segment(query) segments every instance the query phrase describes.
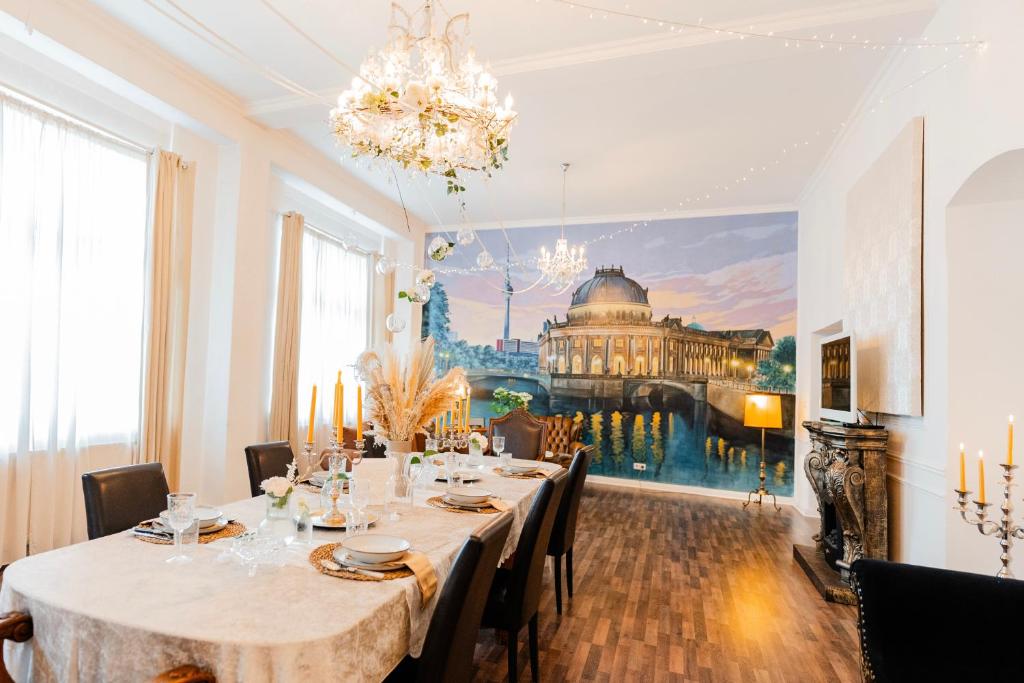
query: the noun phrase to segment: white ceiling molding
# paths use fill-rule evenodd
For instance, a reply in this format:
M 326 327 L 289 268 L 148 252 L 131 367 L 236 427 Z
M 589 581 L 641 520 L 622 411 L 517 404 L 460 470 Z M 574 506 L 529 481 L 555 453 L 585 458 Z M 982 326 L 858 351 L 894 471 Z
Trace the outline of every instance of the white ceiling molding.
M 490 67 L 495 76 L 519 74 L 627 58 L 667 51 L 739 40 L 736 36 L 711 31 L 672 33 L 666 31 L 656 36 L 600 42 L 573 48 L 545 52 L 492 62 Z M 862 0 L 849 1 L 811 11 L 800 11 L 750 17 L 719 26 L 723 29 L 744 30 L 753 25 L 763 32 L 792 33 L 817 27 L 877 19 L 922 11 L 934 7 L 934 0 L 875 0 L 870 2 Z M 310 108 L 323 109 L 322 98 L 332 102 L 349 85 L 344 83 L 316 91 L 317 98 L 292 94 L 250 102 L 246 111 L 247 115 L 274 127 L 288 127 L 287 113 Z
M 703 209 L 698 209 L 610 215 L 566 216 L 565 221 L 566 226 L 581 225 L 625 223 L 708 217 L 780 213 L 797 211 L 797 204 L 774 204 L 770 205 L 751 205 Z M 474 230 L 483 231 L 504 229 L 508 230 L 526 228 L 547 227 L 561 225 L 561 216 L 553 216 L 501 222 L 478 222 L 470 220 L 469 224 Z M 443 231 L 454 232 L 461 228 L 464 224 L 448 224 L 441 226 L 429 226 L 427 232 L 436 232 Z

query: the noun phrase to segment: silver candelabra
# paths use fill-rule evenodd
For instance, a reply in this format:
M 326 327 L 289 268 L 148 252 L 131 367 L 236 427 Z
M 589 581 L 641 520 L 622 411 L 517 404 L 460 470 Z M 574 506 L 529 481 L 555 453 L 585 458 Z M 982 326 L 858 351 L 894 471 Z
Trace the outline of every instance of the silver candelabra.
M 957 496 L 958 506 L 954 509 L 959 511 L 964 521 L 977 527 L 978 531 L 984 535 L 997 537 L 1001 548 L 1000 560 L 1002 565 L 996 576 L 1000 578 L 1014 578 L 1009 566 L 1010 555 L 1009 554 L 1013 538 L 1024 540 L 1024 528 L 1014 524 L 1012 514 L 1011 491 L 1013 484 L 1013 472 L 1018 466 L 1000 463 L 999 467 L 1003 468 L 1003 499 L 1000 508 L 1002 512 L 1001 520 L 997 521 L 987 519 L 987 509 L 992 503 L 976 500 L 972 501 L 977 510 L 975 514 L 969 510 L 968 501 L 971 491 L 954 489 Z

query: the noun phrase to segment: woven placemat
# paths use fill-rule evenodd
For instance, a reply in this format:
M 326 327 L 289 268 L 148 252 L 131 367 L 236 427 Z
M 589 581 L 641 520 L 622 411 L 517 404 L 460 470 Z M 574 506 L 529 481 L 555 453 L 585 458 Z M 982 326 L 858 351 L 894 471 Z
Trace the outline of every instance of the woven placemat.
M 496 474 L 503 477 L 517 479 L 538 479 L 547 478 L 548 473 L 542 470 L 538 470 L 533 472 L 523 473 L 518 473 L 506 472 L 499 467 L 495 467 L 492 471 Z
M 210 543 L 219 539 L 236 537 L 244 533 L 247 529 L 245 525 L 236 521 L 229 521 L 227 525 L 222 529 L 213 533 L 203 534 L 199 534 L 199 543 L 203 544 Z M 147 536 L 135 535 L 138 540 L 149 543 L 164 545 L 173 545 L 173 540 L 166 540 Z M 152 528 L 152 522 L 148 521 L 137 525 L 142 528 Z
M 344 570 L 337 571 L 326 568 L 321 564 L 321 560 L 327 559 L 333 561 L 333 553 L 342 544 L 338 543 L 329 543 L 317 547 L 309 554 L 309 562 L 321 573 L 334 577 L 360 581 L 378 581 L 398 579 L 413 576 L 412 570 L 404 566 L 393 570 L 381 571 L 384 577 L 378 578 Z
M 479 514 L 494 514 L 502 512 L 492 505 L 477 509 L 470 509 L 455 507 L 445 503 L 442 496 L 436 496 L 428 498 L 426 502 L 433 507 L 456 513 Z

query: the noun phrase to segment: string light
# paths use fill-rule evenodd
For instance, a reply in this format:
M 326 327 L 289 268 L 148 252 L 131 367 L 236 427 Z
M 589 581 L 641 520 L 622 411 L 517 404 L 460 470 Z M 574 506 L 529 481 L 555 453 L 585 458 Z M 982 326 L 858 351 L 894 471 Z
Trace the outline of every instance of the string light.
M 610 15 L 639 21 L 645 25 L 656 23 L 660 27 L 668 26 L 671 32 L 689 29 L 721 35 L 727 35 L 743 40 L 747 38 L 756 38 L 781 42 L 784 47 L 810 45 L 814 45 L 821 49 L 831 47 L 841 51 L 845 48 L 857 47 L 862 49 L 883 50 L 899 47 L 905 51 L 911 47 L 920 49 L 958 47 L 983 48 L 985 43 L 973 36 L 968 40 L 962 40 L 958 35 L 954 40 L 938 41 L 930 41 L 926 38 L 914 41 L 905 41 L 899 36 L 895 42 L 857 38 L 857 34 L 851 34 L 847 40 L 832 33 L 826 38 L 817 35 L 809 36 L 799 36 L 784 34 L 777 34 L 773 31 L 763 32 L 754 31 L 754 25 L 749 25 L 747 29 L 729 28 L 707 24 L 700 18 L 697 22 L 667 19 L 621 10 L 610 9 L 572 0 L 550 0 L 553 2 L 574 9 L 578 8 L 589 10 L 589 18 L 593 20 L 595 12 L 601 14 L 606 18 Z M 630 9 L 627 3 L 626 10 Z

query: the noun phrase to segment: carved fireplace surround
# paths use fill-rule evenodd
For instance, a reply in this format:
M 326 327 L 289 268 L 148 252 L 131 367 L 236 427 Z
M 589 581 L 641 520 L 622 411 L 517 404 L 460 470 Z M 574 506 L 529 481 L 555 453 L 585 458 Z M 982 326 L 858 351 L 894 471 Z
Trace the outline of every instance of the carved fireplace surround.
M 888 436 L 884 428 L 847 427 L 837 423 L 806 421 L 802 425 L 810 434 L 812 449 L 804 460 L 805 473 L 816 495 L 820 520 L 819 532 L 813 536 L 814 546 L 794 545 L 794 556 L 826 600 L 855 605 L 854 595 L 849 585 L 849 566 L 860 557 L 887 559 L 888 550 L 887 541 L 886 449 Z

